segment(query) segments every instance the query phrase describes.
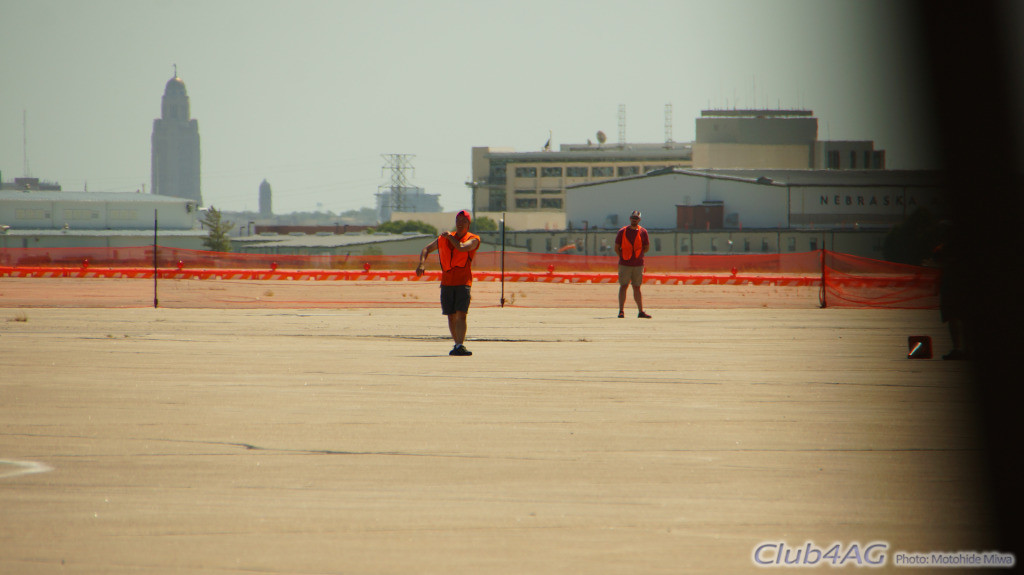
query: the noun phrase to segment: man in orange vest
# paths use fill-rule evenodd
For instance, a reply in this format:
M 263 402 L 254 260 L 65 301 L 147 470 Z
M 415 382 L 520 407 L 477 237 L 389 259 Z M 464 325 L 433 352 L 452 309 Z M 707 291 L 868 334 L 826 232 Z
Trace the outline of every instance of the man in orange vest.
M 473 353 L 464 346 L 467 329 L 467 316 L 471 298 L 470 293 L 472 281 L 471 263 L 480 244 L 480 237 L 468 231 L 472 217 L 467 210 L 461 210 L 456 216 L 456 231 L 444 233 L 422 250 L 416 272 L 417 277 L 423 276 L 426 259 L 431 252 L 438 251 L 442 271 L 441 284 L 441 299 L 442 313 L 448 317 L 449 328 L 455 345 L 448 355 L 469 356 Z
M 632 284 L 633 295 L 639 312 L 638 318 L 652 318 L 643 309 L 641 289 L 644 266 L 644 254 L 651 248 L 647 230 L 640 226 L 641 212 L 635 209 L 630 216 L 630 225 L 621 228 L 616 235 L 614 249 L 619 256 L 618 269 L 618 280 L 620 286 L 618 296 L 619 310 L 618 317 L 623 319 L 627 287 Z

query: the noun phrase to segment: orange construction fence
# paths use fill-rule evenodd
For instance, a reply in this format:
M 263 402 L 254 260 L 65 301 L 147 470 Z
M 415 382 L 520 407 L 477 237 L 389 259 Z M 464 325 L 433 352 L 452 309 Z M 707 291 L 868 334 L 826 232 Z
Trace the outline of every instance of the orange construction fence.
M 373 255 L 354 256 L 322 255 L 313 256 L 223 253 L 160 247 L 145 246 L 120 248 L 0 248 L 0 277 L 55 278 L 93 278 L 278 280 L 438 281 L 440 273 L 434 257 L 422 279 L 414 274 L 418 255 L 389 256 Z M 823 250 L 799 253 L 662 256 L 646 256 L 644 283 L 668 285 L 733 285 L 819 287 L 822 307 L 930 309 L 939 307 L 939 269 L 904 265 Z M 478 281 L 614 284 L 617 280 L 617 257 L 492 251 L 478 253 L 474 261 L 474 277 Z

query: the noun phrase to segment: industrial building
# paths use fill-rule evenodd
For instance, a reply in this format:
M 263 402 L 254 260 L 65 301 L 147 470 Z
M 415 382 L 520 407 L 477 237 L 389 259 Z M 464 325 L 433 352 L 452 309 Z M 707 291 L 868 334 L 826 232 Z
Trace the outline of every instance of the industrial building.
M 588 142 L 587 144 L 569 144 L 561 146 L 560 151 L 517 152 L 509 148 L 474 147 L 472 151 L 472 181 L 468 183 L 472 190 L 471 204 L 474 213 L 508 213 L 515 222 L 519 214 L 542 213 L 546 228 L 565 228 L 565 190 L 570 186 L 636 175 L 667 167 L 691 167 L 691 146 L 683 143 L 618 145 Z
M 517 227 L 507 234 L 507 242 L 524 247 L 529 252 L 611 255 L 616 230 L 627 224 L 627 216 L 634 208 L 643 211 L 642 225 L 649 230 L 652 244 L 650 255 L 676 255 L 746 253 L 788 253 L 826 249 L 877 259 L 883 258 L 883 243 L 891 228 L 922 206 L 937 214 L 949 214 L 939 171 L 842 170 L 704 170 L 669 168 L 637 176 L 572 186 L 566 190 L 566 229 L 553 230 L 525 230 Z
M 653 229 L 694 230 L 698 231 L 753 228 L 788 229 L 887 230 L 904 219 L 919 207 L 927 207 L 937 213 L 944 212 L 941 174 L 933 171 L 842 170 L 697 170 L 667 169 L 629 178 L 573 186 L 567 190 L 567 218 L 569 227 L 580 228 L 587 222 L 590 226 L 617 227 L 626 224 L 625 218 L 634 208 L 644 212 L 644 226 Z
M 696 139 L 693 145 L 693 167 L 701 169 L 761 169 L 830 170 L 885 169 L 885 150 L 875 150 L 873 141 L 818 141 L 818 121 L 811 110 L 781 110 L 734 109 L 729 110 L 704 110 L 696 121 Z
M 311 235 L 299 232 L 294 232 L 286 235 L 268 233 L 232 239 L 232 251 L 236 253 L 264 254 L 353 256 L 370 255 L 407 255 L 419 253 L 423 246 L 433 240 L 432 236 L 415 233 L 396 234 L 386 233 L 371 234 L 355 232 L 336 234 L 332 232 L 320 232 Z
M 562 145 L 558 151 L 517 152 L 511 148 L 477 147 L 472 148 L 472 181 L 467 183 L 472 189 L 471 205 L 475 213 L 503 213 L 512 221 L 521 213 L 542 213 L 548 215 L 549 227 L 564 227 L 568 223 L 559 219 L 566 213 L 567 189 L 596 182 L 632 177 L 667 168 L 700 169 L 848 170 L 853 169 L 883 170 L 885 166 L 885 151 L 875 149 L 872 141 L 818 141 L 818 119 L 809 110 L 704 110 L 696 122 L 696 140 L 691 143 L 680 143 L 669 140 L 663 143 L 607 143 L 600 132 L 596 142 Z
M 81 192 L 19 190 L 0 190 L 0 246 L 13 248 L 91 246 L 103 247 L 148 245 L 152 243 L 154 226 L 157 225 L 161 245 L 191 249 L 202 249 L 202 239 L 209 233 L 197 228 L 198 205 L 193 200 L 136 193 Z

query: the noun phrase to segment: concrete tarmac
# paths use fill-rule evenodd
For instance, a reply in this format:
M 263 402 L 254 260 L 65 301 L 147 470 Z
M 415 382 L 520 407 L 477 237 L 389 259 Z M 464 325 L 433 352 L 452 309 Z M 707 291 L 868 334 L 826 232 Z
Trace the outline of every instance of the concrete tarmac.
M 281 310 L 121 309 L 0 309 L 0 573 L 404 574 L 725 573 L 760 572 L 755 555 L 770 562 L 778 548 L 828 550 L 837 544 L 852 565 L 851 549 L 893 572 L 896 552 L 992 550 L 968 363 L 907 359 L 907 336 L 931 335 L 938 356 L 950 348 L 937 311 L 798 309 L 652 309 L 652 320 L 617 319 L 612 308 L 471 309 L 467 357 L 451 357 L 446 322 L 437 308 Z

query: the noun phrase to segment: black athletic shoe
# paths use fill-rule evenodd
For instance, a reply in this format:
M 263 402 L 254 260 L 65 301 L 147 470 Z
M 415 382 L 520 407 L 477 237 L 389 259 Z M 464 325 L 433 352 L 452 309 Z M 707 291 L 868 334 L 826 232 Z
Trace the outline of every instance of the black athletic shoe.
M 640 311 L 638 315 L 638 318 L 644 318 L 648 319 L 652 318 L 652 316 L 642 311 Z
M 454 348 L 450 353 L 450 355 L 461 356 L 471 356 L 472 352 L 466 348 L 463 344 Z
M 624 311 L 620 310 L 618 314 L 618 318 L 624 318 Z

